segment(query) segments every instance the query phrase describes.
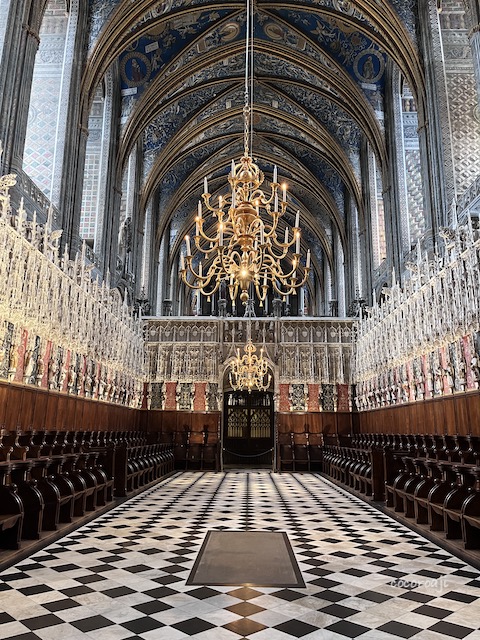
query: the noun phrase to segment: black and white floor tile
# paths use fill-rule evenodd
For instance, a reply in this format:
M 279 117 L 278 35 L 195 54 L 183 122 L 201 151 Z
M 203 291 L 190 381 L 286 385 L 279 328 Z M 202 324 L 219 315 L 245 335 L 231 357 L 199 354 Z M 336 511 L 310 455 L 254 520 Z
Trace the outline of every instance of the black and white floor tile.
M 333 640 L 358 637 L 363 640 L 465 638 L 469 640 L 480 639 L 480 573 L 412 531 L 315 474 L 276 474 L 254 470 L 222 473 L 180 472 L 0 574 L 0 637 L 4 640 L 178 640 L 192 637 L 198 640 L 235 640 L 245 638 L 256 640 Z M 306 583 L 306 588 L 285 589 L 243 586 L 237 587 L 186 586 L 186 581 L 207 531 L 286 531 Z

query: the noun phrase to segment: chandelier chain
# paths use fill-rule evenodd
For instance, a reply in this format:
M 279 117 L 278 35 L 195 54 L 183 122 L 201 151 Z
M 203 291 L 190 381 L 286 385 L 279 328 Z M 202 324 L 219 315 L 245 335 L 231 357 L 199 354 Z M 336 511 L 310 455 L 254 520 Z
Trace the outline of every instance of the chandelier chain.
M 306 283 L 310 270 L 310 250 L 307 251 L 306 261 L 302 264 L 301 245 L 300 211 L 296 211 L 295 223 L 289 225 L 286 219 L 281 234 L 279 222 L 287 212 L 287 185 L 279 183 L 276 165 L 268 189 L 264 187 L 265 175 L 252 158 L 253 133 L 254 70 L 254 0 L 246 0 L 245 85 L 243 116 L 244 153 L 238 162 L 232 159 L 227 188 L 215 196 L 208 190 L 208 179 L 204 177 L 204 189 L 195 220 L 194 252 L 189 234 L 185 237 L 186 255 L 180 254 L 180 274 L 185 285 L 207 297 L 207 302 L 218 290 L 221 299 L 226 299 L 227 290 L 234 310 L 238 294 L 244 306 L 255 295 L 262 306 L 269 292 L 286 300 L 287 295 L 296 295 L 296 291 Z M 205 211 L 211 215 L 208 223 L 204 216 Z

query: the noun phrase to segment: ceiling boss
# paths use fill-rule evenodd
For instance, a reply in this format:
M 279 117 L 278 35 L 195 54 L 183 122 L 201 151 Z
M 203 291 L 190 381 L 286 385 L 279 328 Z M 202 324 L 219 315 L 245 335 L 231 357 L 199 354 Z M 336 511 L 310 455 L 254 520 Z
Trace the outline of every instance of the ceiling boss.
M 287 211 L 287 186 L 278 182 L 277 166 L 273 168 L 272 182 L 267 193 L 262 187 L 265 181 L 264 174 L 252 158 L 250 150 L 250 132 L 253 110 L 253 12 L 251 6 L 252 0 L 247 0 L 247 17 L 245 63 L 245 104 L 243 110 L 244 132 L 244 152 L 239 162 L 232 161 L 228 180 L 229 186 L 225 195 L 219 195 L 215 203 L 209 191 L 207 178 L 204 179 L 204 189 L 195 220 L 195 233 L 193 241 L 200 258 L 195 266 L 192 239 L 186 235 L 186 254 L 180 256 L 180 272 L 183 282 L 189 287 L 199 291 L 208 298 L 218 291 L 223 281 L 234 307 L 238 294 L 243 304 L 255 293 L 262 305 L 271 286 L 275 294 L 285 299 L 287 295 L 292 294 L 306 282 L 310 269 L 310 249 L 303 266 L 301 259 L 300 245 L 301 235 L 299 219 L 300 215 L 297 211 L 293 228 L 286 227 L 282 238 L 279 232 L 279 220 Z

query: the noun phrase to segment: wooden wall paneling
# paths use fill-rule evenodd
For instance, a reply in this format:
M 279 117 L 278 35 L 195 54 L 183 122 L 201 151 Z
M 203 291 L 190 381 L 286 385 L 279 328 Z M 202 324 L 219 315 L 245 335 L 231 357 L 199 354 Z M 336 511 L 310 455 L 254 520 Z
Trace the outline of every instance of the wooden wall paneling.
M 175 432 L 176 428 L 176 422 L 177 420 L 176 415 L 177 411 L 163 411 L 162 414 L 162 433 L 170 433 Z
M 143 429 L 142 428 L 142 420 L 141 422 L 142 411 L 140 410 L 129 409 L 129 418 L 133 428 L 137 430 L 145 430 Z
M 148 411 L 142 411 L 142 423 L 145 428 L 148 432 L 162 432 L 163 428 L 163 411 L 157 410 L 152 410 Z
M 66 430 L 71 431 L 75 430 L 76 401 L 77 400 L 76 396 L 65 396 L 69 399 L 66 405 L 65 425 L 64 428 Z
M 178 411 L 175 416 L 176 432 L 183 432 L 191 430 L 192 413 L 184 411 Z
M 402 407 L 402 411 L 399 413 L 391 411 L 391 407 L 383 407 L 380 413 L 381 419 L 379 424 L 375 425 L 373 431 L 378 433 L 382 432 L 393 433 L 397 433 L 399 428 L 399 423 L 402 422 L 404 431 L 408 431 L 408 425 L 409 421 L 408 416 L 408 407 Z
M 35 388 L 23 387 L 22 400 L 21 408 L 20 409 L 17 423 L 17 427 L 22 430 L 28 430 L 34 421 L 36 397 L 39 391 Z
M 462 416 L 458 416 L 460 418 L 457 422 L 457 414 L 456 408 L 458 397 L 453 395 L 451 396 L 446 396 L 443 400 L 444 432 L 454 436 L 457 433 L 462 434 L 461 417 Z
M 15 431 L 20 424 L 23 401 L 23 387 L 12 385 L 9 390 L 6 406 L 5 423 L 5 429 Z
M 107 424 L 112 425 L 113 430 L 122 430 L 131 431 L 131 426 L 129 420 L 128 412 L 125 409 L 125 412 L 118 412 L 119 407 L 115 406 L 111 407 L 107 404 L 101 402 L 101 410 L 100 417 L 101 421 Z
M 0 382 L 0 428 L 5 425 L 6 417 L 6 413 L 8 398 L 8 385 Z
M 141 411 L 130 408 L 127 408 L 127 413 L 126 411 L 125 417 L 127 420 L 131 430 L 141 430 L 141 424 L 140 417 Z
M 337 425 L 336 414 L 332 412 L 326 413 L 326 412 L 321 414 L 322 416 L 322 433 L 326 434 L 331 435 L 337 434 Z
M 381 432 L 396 433 L 398 432 L 399 422 L 403 422 L 405 431 L 407 431 L 409 422 L 408 417 L 408 409 L 406 412 L 404 407 L 402 407 L 402 413 L 392 412 L 390 407 L 383 407 L 381 413 L 381 424 L 375 425 L 374 432 Z
M 435 433 L 444 434 L 448 432 L 445 421 L 445 417 L 443 399 L 440 399 L 431 403 L 430 404 L 430 410 L 433 411 L 433 416 Z
M 416 403 L 408 403 L 401 407 L 403 408 L 400 414 L 393 411 L 394 407 L 389 407 L 389 413 L 391 413 L 395 427 L 395 433 L 415 433 L 417 424 L 417 410 Z
M 369 433 L 384 432 L 389 428 L 388 412 L 382 409 L 377 409 L 368 416 L 369 424 Z
M 467 432 L 473 435 L 480 436 L 480 392 L 474 392 L 476 393 L 466 394 L 466 402 L 468 417 L 468 421 Z
M 370 433 L 386 432 L 390 432 L 395 429 L 395 424 L 392 420 L 396 416 L 390 416 L 388 410 L 389 409 L 377 409 L 370 417 Z
M 84 420 L 83 416 L 86 403 L 82 398 L 75 398 L 75 405 L 74 422 L 72 426 L 72 430 L 79 431 L 84 429 Z
M 370 431 L 370 420 L 369 413 L 371 412 L 363 411 L 365 412 L 360 412 L 357 414 L 358 432 L 361 433 L 369 433 Z
M 316 413 L 312 415 L 312 418 L 314 426 L 314 432 L 318 434 L 322 434 L 323 424 L 322 413 Z
M 44 424 L 44 430 L 50 430 L 55 428 L 56 420 L 56 416 L 58 408 L 57 399 L 57 395 L 53 393 L 48 393 L 46 412 Z
M 384 422 L 383 411 L 378 409 L 376 410 L 362 413 L 361 420 L 362 428 L 362 432 L 373 433 L 377 431 L 384 431 Z
M 436 400 L 428 400 L 425 402 L 420 402 L 417 408 L 417 433 L 437 433 L 436 420 L 436 414 L 433 405 Z
M 119 431 L 123 430 L 122 425 L 116 422 L 113 412 L 106 411 L 106 405 L 102 402 L 94 401 L 91 428 L 93 429 L 97 428 L 101 430 L 115 431 Z
M 317 414 L 319 413 L 310 413 L 306 412 L 302 417 L 302 432 L 309 432 L 314 431 L 315 420 L 315 416 L 319 415 Z
M 149 413 L 146 409 L 142 409 L 136 413 L 138 413 L 137 417 L 136 415 L 138 427 L 142 432 L 144 432 L 148 431 L 148 413 Z
M 353 433 L 357 434 L 361 432 L 361 425 L 360 414 L 357 412 L 353 412 L 352 415 L 352 433 Z
M 55 428 L 59 430 L 68 430 L 69 416 L 68 409 L 69 411 L 69 400 L 68 396 L 64 395 L 58 394 L 57 399 L 58 408 L 56 416 Z
M 105 405 L 103 409 L 105 417 L 109 416 L 114 422 L 118 428 L 129 431 L 134 430 L 134 424 L 132 424 L 130 413 L 128 409 L 122 407 L 116 406 L 112 412 L 109 406 Z
M 351 413 L 341 412 L 337 414 L 337 433 L 340 435 L 347 435 L 351 434 L 352 430 L 352 426 Z
M 106 424 L 109 430 L 122 430 L 126 431 L 130 430 L 129 427 L 128 422 L 123 420 L 119 418 L 118 413 L 114 407 L 110 408 L 107 404 L 101 402 L 97 410 L 97 421 L 101 424 Z
M 370 412 L 361 412 L 358 416 L 359 432 L 362 433 L 369 433 L 371 432 L 370 423 Z
M 279 414 L 280 418 L 280 424 L 282 425 L 281 430 L 282 433 L 289 433 L 292 431 L 295 418 L 293 413 L 288 412 L 284 412 L 286 413 Z
M 84 410 L 84 426 L 86 430 L 107 430 L 105 431 L 115 430 L 115 427 L 112 427 L 109 422 L 102 424 L 103 415 L 102 414 L 102 408 L 101 403 L 93 400 L 89 400 Z
M 214 428 L 217 424 L 218 414 L 215 414 L 203 412 L 194 412 L 191 416 L 191 427 L 192 431 L 199 432 L 203 432 L 206 428 L 206 430 L 211 432 L 215 430 Z
M 49 397 L 47 392 L 40 390 L 39 389 L 35 396 L 35 403 L 34 412 L 31 424 L 27 425 L 27 429 L 44 430 L 47 416 L 48 404 L 48 399 Z
M 303 433 L 306 431 L 306 427 L 308 420 L 308 414 L 301 412 L 303 413 L 292 414 L 295 416 L 292 423 L 292 433 Z
M 99 404 L 94 401 L 86 399 L 84 403 L 83 409 L 82 420 L 82 424 L 79 430 L 93 430 L 96 428 L 101 429 L 101 425 L 96 421 L 97 415 L 97 405 Z M 105 427 L 106 429 L 109 427 Z
M 467 396 L 463 394 L 454 396 L 454 407 L 456 428 L 459 435 L 467 435 L 469 432 L 469 420 L 468 409 Z
M 278 433 L 282 433 L 284 432 L 285 424 L 282 418 L 282 414 L 278 413 L 275 413 L 275 426 L 277 430 Z
M 429 423 L 428 416 L 426 411 L 427 405 L 425 402 L 418 402 L 413 404 L 410 406 L 414 407 L 414 412 L 411 413 L 410 433 L 417 433 L 421 434 L 428 433 L 432 433 L 432 427 Z

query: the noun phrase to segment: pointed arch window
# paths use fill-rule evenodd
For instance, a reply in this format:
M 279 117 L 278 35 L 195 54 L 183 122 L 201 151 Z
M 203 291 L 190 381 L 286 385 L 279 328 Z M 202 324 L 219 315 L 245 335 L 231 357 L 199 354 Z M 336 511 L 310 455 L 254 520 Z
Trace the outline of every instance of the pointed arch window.
M 420 148 L 418 133 L 418 119 L 416 102 L 410 88 L 404 80 L 401 83 L 400 97 L 401 115 L 401 126 L 404 161 L 404 174 L 406 198 L 407 222 L 407 228 L 406 251 L 410 250 L 424 234 L 426 228 L 423 201 L 423 193 Z
M 104 94 L 103 83 L 97 87 L 89 117 L 89 133 L 87 141 L 81 214 L 80 221 L 80 237 L 88 243 L 93 250 L 95 243 L 99 204 L 102 152 L 102 144 L 104 120 Z
M 75 67 L 75 40 L 79 15 L 78 2 L 67 2 L 67 0 L 48 0 L 39 34 L 40 44 L 36 56 L 31 91 L 23 163 L 23 169 L 55 206 L 59 203 L 62 179 L 63 159 L 67 136 L 68 103 L 70 95 L 70 88 Z

